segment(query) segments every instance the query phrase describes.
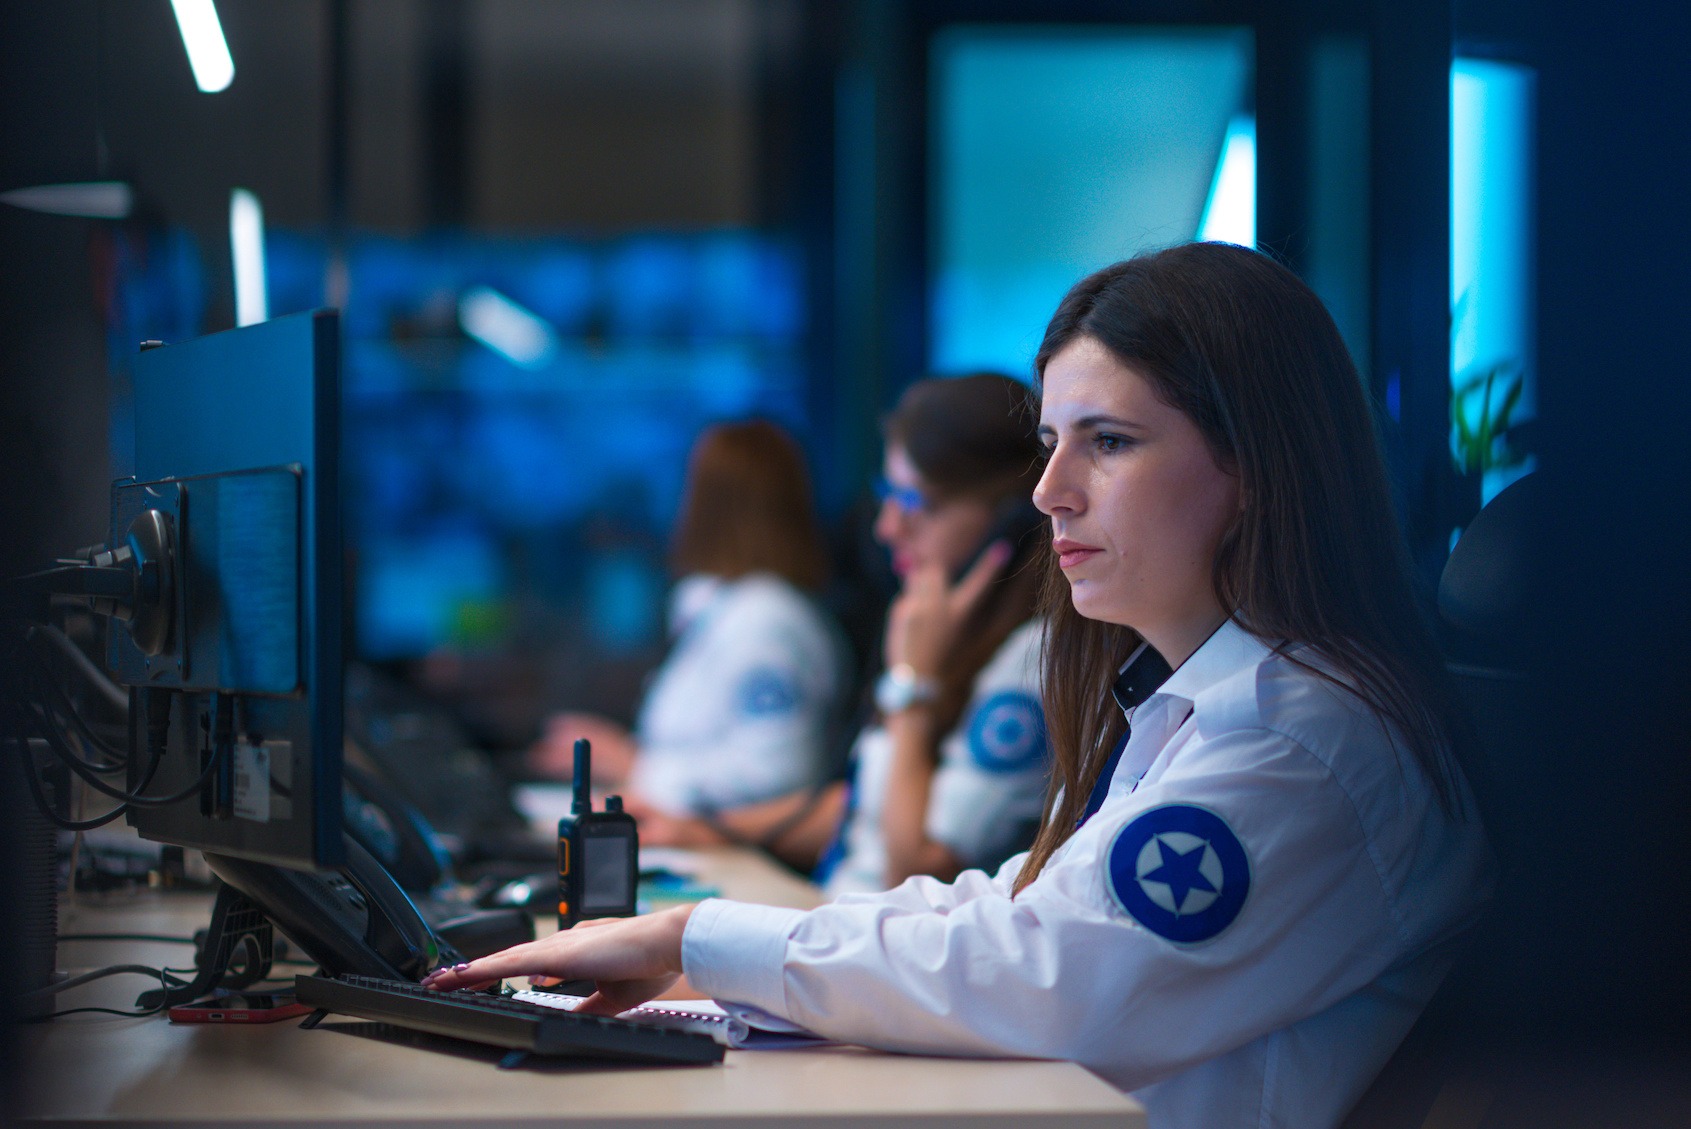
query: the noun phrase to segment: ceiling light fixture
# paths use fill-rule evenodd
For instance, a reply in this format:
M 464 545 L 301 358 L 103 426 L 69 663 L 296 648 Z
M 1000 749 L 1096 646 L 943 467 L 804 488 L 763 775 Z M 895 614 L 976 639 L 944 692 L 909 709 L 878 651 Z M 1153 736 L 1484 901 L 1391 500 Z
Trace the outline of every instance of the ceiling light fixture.
M 213 0 L 170 0 L 197 86 L 202 91 L 208 93 L 220 92 L 229 86 L 234 76 L 234 63 L 225 39 Z

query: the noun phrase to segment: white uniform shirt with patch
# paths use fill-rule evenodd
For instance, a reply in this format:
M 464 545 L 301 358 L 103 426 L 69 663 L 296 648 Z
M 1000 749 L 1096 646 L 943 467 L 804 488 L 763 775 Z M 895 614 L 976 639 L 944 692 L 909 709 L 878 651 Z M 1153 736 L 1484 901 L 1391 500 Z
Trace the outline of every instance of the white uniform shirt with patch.
M 823 768 L 828 723 L 839 697 L 844 663 L 840 638 L 818 606 L 788 582 L 765 572 L 730 581 L 699 574 L 679 581 L 671 599 L 671 630 L 677 637 L 670 654 L 655 673 L 639 714 L 635 734 L 639 749 L 631 780 L 635 789 L 656 808 L 675 814 L 721 809 L 764 800 L 812 785 Z
M 1027 842 L 1041 815 L 1049 769 L 1039 688 L 1040 621 L 1031 621 L 1013 631 L 977 675 L 958 723 L 941 741 L 925 821 L 927 838 L 945 846 L 965 867 L 995 865 Z M 885 890 L 887 855 L 882 820 L 893 750 L 891 734 L 879 725 L 866 728 L 855 742 L 852 808 L 843 832 L 843 856 L 822 882 L 828 895 Z
M 1466 819 L 1448 814 L 1407 752 L 1396 752 L 1380 723 L 1358 700 L 1228 622 L 1135 711 L 1130 741 L 1101 808 L 1055 853 L 1040 876 L 1012 901 L 1009 890 L 1025 856 L 1009 860 L 994 877 L 971 870 L 949 884 L 918 877 L 883 895 L 847 897 L 808 913 L 712 900 L 700 904 L 686 928 L 683 955 L 687 978 L 702 992 L 846 1041 L 908 1052 L 1059 1059 L 1077 1061 L 1144 1101 L 1153 1126 L 1318 1128 L 1337 1125 L 1395 1048 L 1449 967 L 1459 937 L 1488 900 L 1494 868 L 1472 801 L 1462 788 Z M 1173 888 L 1155 863 L 1186 860 Z M 1202 940 L 1172 940 L 1163 934 L 1196 925 Z M 1128 858 L 1112 873 L 1111 854 L 1119 839 Z M 1194 911 L 1185 923 L 1154 901 Z M 1148 836 L 1171 819 L 1187 831 Z

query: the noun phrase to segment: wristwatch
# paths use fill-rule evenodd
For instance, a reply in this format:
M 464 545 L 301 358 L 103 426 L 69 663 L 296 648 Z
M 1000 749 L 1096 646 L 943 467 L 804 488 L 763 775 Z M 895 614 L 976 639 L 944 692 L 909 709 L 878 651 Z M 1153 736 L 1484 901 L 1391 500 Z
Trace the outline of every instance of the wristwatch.
M 898 663 L 882 674 L 875 687 L 875 704 L 881 712 L 888 715 L 897 713 L 915 706 L 933 702 L 938 697 L 938 687 L 934 681 L 921 676 L 908 663 Z

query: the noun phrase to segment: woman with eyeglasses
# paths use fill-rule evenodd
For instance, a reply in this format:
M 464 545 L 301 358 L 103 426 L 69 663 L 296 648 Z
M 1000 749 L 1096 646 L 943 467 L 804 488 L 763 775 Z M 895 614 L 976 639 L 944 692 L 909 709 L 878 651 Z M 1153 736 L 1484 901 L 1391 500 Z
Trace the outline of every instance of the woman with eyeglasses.
M 1038 824 L 1049 769 L 1037 677 L 1041 627 L 1034 612 L 1038 576 L 1030 563 L 1044 551 L 1043 519 L 1026 501 L 1039 469 L 1028 388 L 1005 375 L 976 374 L 913 383 L 885 422 L 885 451 L 875 535 L 887 548 L 903 589 L 889 608 L 884 639 L 884 673 L 876 686 L 873 718 L 853 743 L 850 781 L 688 819 L 667 818 L 633 796 L 645 844 L 700 845 L 726 841 L 757 843 L 811 875 L 831 893 L 887 889 L 918 873 L 948 879 L 968 867 L 992 867 L 1028 845 Z
M 839 1040 L 905 1052 L 1074 1060 L 1141 1099 L 1155 1128 L 1337 1127 L 1424 1008 L 1487 900 L 1494 866 L 1456 755 L 1466 733 L 1449 676 L 1418 608 L 1363 385 L 1330 318 L 1308 286 L 1266 256 L 1226 244 L 1187 244 L 1113 266 L 1080 281 L 1057 308 L 1036 358 L 1045 467 L 1033 498 L 1051 522 L 1043 686 L 1056 772 L 1036 844 L 992 874 L 968 870 L 950 884 L 919 878 L 883 894 L 849 896 L 807 912 L 713 900 L 592 930 L 572 930 L 428 977 L 429 987 L 454 988 L 527 972 L 596 980 L 588 1011 L 613 1014 L 665 989 L 683 971 L 693 990 Z

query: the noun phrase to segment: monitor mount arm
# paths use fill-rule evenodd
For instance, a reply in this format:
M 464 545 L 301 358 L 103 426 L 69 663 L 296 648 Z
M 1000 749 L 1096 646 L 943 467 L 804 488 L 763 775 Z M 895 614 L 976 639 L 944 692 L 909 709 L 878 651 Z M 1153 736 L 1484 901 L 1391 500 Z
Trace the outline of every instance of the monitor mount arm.
M 157 509 L 145 509 L 132 520 L 123 543 L 113 548 L 99 546 L 82 551 L 75 557 L 49 569 L 19 577 L 9 585 L 13 597 L 24 604 L 27 619 L 46 622 L 48 607 L 53 599 L 84 599 L 93 611 L 125 622 L 136 647 L 149 656 L 163 653 L 169 644 L 176 603 L 177 541 L 171 518 Z

